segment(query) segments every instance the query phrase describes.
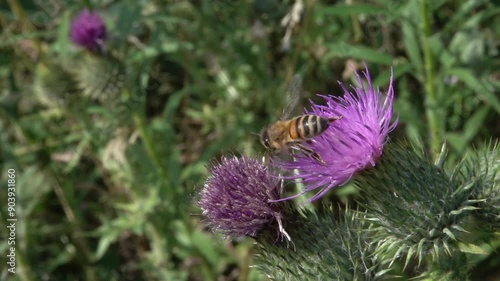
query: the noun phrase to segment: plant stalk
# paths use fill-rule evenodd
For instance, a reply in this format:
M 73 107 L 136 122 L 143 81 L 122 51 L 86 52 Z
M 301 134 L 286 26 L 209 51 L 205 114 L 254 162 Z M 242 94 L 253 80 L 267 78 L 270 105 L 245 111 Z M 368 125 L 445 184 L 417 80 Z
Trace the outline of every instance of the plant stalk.
M 139 132 L 148 156 L 151 160 L 156 168 L 159 175 L 163 178 L 168 178 L 164 172 L 163 166 L 159 158 L 157 153 L 155 153 L 152 137 L 145 127 L 144 120 L 137 112 L 133 112 L 133 119 L 136 126 L 139 130 Z
M 439 156 L 442 144 L 443 134 L 444 128 L 439 108 L 438 97 L 435 83 L 436 79 L 434 55 L 433 55 L 429 45 L 429 40 L 432 34 L 431 25 L 431 17 L 432 15 L 429 8 L 430 2 L 429 0 L 420 0 L 420 9 L 421 25 L 420 25 L 422 49 L 424 54 L 425 100 L 425 109 L 428 126 L 429 138 L 429 148 L 431 153 L 432 161 L 435 161 Z

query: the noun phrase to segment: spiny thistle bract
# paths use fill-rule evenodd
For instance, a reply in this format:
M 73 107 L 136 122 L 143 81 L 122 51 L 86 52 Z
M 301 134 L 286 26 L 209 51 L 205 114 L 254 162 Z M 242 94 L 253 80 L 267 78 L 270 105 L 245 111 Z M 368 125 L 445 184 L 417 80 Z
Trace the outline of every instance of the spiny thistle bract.
M 411 148 L 401 143 L 390 143 L 385 147 L 384 156 L 380 158 L 376 168 L 364 171 L 355 178 L 356 185 L 359 189 L 364 200 L 368 219 L 376 225 L 377 234 L 373 237 L 377 240 L 378 253 L 386 256 L 392 261 L 406 254 L 405 267 L 411 259 L 416 255 L 419 265 L 425 257 L 430 257 L 430 262 L 438 259 L 440 255 L 450 255 L 459 238 L 465 231 L 463 227 L 467 217 L 477 210 L 476 201 L 470 196 L 475 185 L 474 181 L 454 172 L 448 174 L 440 168 L 430 163 Z
M 117 98 L 120 94 L 125 82 L 125 67 L 122 62 L 110 55 L 98 55 L 90 53 L 85 53 L 75 60 L 75 65 L 66 65 L 67 69 L 72 73 L 78 87 L 82 92 L 83 95 L 91 99 L 103 102 Z
M 340 218 L 336 219 L 331 208 L 318 215 L 305 210 L 301 214 L 297 211 L 290 212 L 287 217 L 287 229 L 293 244 L 289 244 L 274 241 L 272 236 L 262 236 L 257 238 L 257 267 L 272 280 L 296 281 L 311 280 L 378 280 L 381 276 L 386 276 L 390 269 L 387 263 L 378 260 L 374 254 L 374 248 L 371 244 L 369 228 L 369 224 L 364 218 L 365 214 L 354 211 L 348 210 L 340 214 Z
M 210 175 L 203 187 L 198 204 L 201 208 L 209 226 L 215 231 L 220 230 L 225 236 L 234 238 L 246 236 L 254 237 L 266 229 L 278 229 L 281 235 L 287 236 L 282 226 L 284 215 L 284 204 L 269 201 L 279 199 L 279 181 L 276 176 L 271 173 L 268 168 L 256 159 L 245 157 L 238 158 L 234 157 L 223 157 L 221 163 L 213 165 L 210 169 Z
M 375 166 L 377 159 L 382 155 L 383 147 L 387 140 L 388 133 L 394 129 L 397 122 L 391 124 L 394 93 L 391 79 L 385 101 L 383 98 L 381 92 L 373 87 L 367 66 L 364 74 L 368 84 L 365 88 L 360 76 L 356 73 L 359 86 L 354 88 L 355 92 L 351 93 L 340 83 L 344 91 L 344 97 L 322 96 L 326 102 L 326 105 L 312 104 L 312 110 L 305 112 L 327 118 L 338 117 L 343 117 L 332 123 L 326 131 L 308 142 L 302 144 L 322 157 L 323 164 L 309 155 L 301 154 L 296 154 L 293 161 L 288 162 L 277 160 L 277 165 L 291 175 L 286 178 L 302 180 L 305 186 L 303 193 L 316 189 L 321 188 L 309 201 L 317 200 L 333 187 L 345 184 L 356 173 L 370 166 Z M 298 194 L 281 200 L 291 199 L 302 194 Z M 298 173 L 294 173 L 297 169 Z
M 479 155 L 475 155 L 474 160 L 469 164 L 473 168 L 474 173 L 468 173 L 468 176 L 473 177 L 478 181 L 478 186 L 472 196 L 477 200 L 479 209 L 475 214 L 479 222 L 478 225 L 482 228 L 488 231 L 500 231 L 500 143 L 495 143 L 492 148 L 488 147 L 484 156 Z
M 78 14 L 72 22 L 69 36 L 74 43 L 85 48 L 92 52 L 85 52 L 78 58 L 71 62 L 71 65 L 66 65 L 67 70 L 73 74 L 78 86 L 82 92 L 84 96 L 104 102 L 110 99 L 117 98 L 125 81 L 125 66 L 117 59 L 109 54 L 105 54 L 104 47 L 104 41 L 107 35 L 106 25 L 98 13 L 85 9 Z
M 456 248 L 452 248 L 451 253 L 444 258 L 439 259 L 429 265 L 426 271 L 420 274 L 419 278 L 426 278 L 426 280 L 453 281 L 460 280 L 469 280 L 469 271 L 470 269 L 467 265 L 467 258 L 463 252 Z

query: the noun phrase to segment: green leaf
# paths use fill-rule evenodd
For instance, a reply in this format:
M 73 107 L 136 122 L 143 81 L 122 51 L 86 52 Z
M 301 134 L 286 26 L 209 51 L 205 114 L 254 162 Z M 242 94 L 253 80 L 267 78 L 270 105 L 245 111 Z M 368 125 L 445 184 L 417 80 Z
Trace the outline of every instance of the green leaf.
M 443 245 L 447 253 L 451 256 L 451 251 L 448 245 L 449 244 L 445 242 L 444 244 L 443 242 Z
M 483 125 L 486 118 L 489 112 L 489 107 L 482 107 L 471 116 L 467 121 L 464 126 L 464 130 L 463 133 L 464 137 L 470 140 L 476 136 L 479 130 Z
M 464 20 L 470 21 L 470 19 L 475 18 L 475 15 L 481 14 L 479 6 L 484 5 L 484 1 L 471 0 L 467 0 L 457 7 L 458 9 L 454 13 L 447 21 L 442 30 L 447 33 L 450 32 L 455 32 L 463 26 L 460 25 L 467 26 L 468 23 L 463 24 Z M 476 22 L 473 24 L 468 26 L 476 26 L 480 23 Z M 492 9 L 487 9 L 490 10 Z
M 342 42 L 343 43 L 337 43 L 327 44 L 326 46 L 329 51 L 325 56 L 326 61 L 335 57 L 348 58 L 352 58 L 367 61 L 365 62 L 370 62 L 389 65 L 393 63 L 394 59 L 391 55 L 385 54 L 378 51 L 374 49 L 359 45 L 353 45 Z
M 433 255 L 435 255 L 434 259 L 438 260 L 440 259 L 439 254 L 440 256 L 440 247 L 438 243 L 439 243 L 438 240 L 433 240 L 433 251 L 430 253 Z
M 107 251 L 110 245 L 116 241 L 119 234 L 118 232 L 109 232 L 104 235 L 101 236 L 98 243 L 98 246 L 93 258 L 94 261 L 97 261 L 101 259 Z
M 70 29 L 70 11 L 66 11 L 61 17 L 59 27 L 57 31 L 57 39 L 52 46 L 56 51 L 63 55 L 67 54 L 69 45 L 70 45 L 69 35 Z
M 111 244 L 118 240 L 119 235 L 126 229 L 129 229 L 126 223 L 126 219 L 121 219 L 119 218 L 113 221 L 109 221 L 105 220 L 101 226 L 91 234 L 99 237 L 99 240 L 97 248 L 92 258 L 94 262 L 101 259 L 105 255 Z
M 481 11 L 478 10 L 475 14 L 468 18 L 464 25 L 466 27 L 475 27 L 480 26 L 482 22 L 488 20 L 492 17 L 497 16 L 497 18 L 500 13 L 500 8 L 498 7 L 494 7 L 496 8 L 489 9 L 485 9 Z M 470 12 L 473 9 L 469 9 Z
M 459 151 L 464 151 L 467 146 L 470 142 L 477 134 L 483 123 L 486 118 L 489 111 L 489 107 L 482 107 L 471 116 L 464 125 L 464 129 L 462 133 L 448 133 L 447 136 L 448 143 L 455 149 Z
M 480 209 L 480 208 L 472 206 L 465 206 L 467 207 L 463 207 L 458 210 L 457 210 L 455 214 L 459 214 L 465 211 L 474 211 Z M 453 211 L 449 213 L 454 213 L 455 211 Z
M 209 237 L 204 233 L 198 232 L 194 232 L 192 236 L 191 241 L 196 249 L 201 253 L 203 257 L 205 257 L 210 264 L 210 265 L 214 267 L 218 265 L 219 257 L 217 249 L 214 245 L 214 240 Z
M 46 179 L 41 171 L 35 166 L 31 166 L 22 170 L 22 177 L 19 177 L 17 184 L 18 187 L 16 192 L 17 196 L 16 200 L 19 200 L 19 207 L 23 210 L 20 213 L 21 219 L 28 220 L 32 213 L 36 211 L 38 206 L 46 199 L 46 195 L 51 192 L 52 189 L 50 183 Z M 28 188 L 32 186 L 36 186 L 38 188 Z
M 337 5 L 326 7 L 321 8 L 323 9 L 318 10 L 319 14 L 324 15 L 333 16 L 331 15 L 340 16 L 346 16 L 360 14 L 375 14 L 386 13 L 389 11 L 384 7 L 367 4 L 343 5 Z
M 430 46 L 430 48 L 433 53 L 434 54 L 445 69 L 452 67 L 456 64 L 457 58 L 455 55 L 451 54 L 447 47 L 445 46 L 441 36 L 437 35 L 436 35 L 429 38 L 428 43 Z
M 474 244 L 468 243 L 459 243 L 458 245 L 460 250 L 465 253 L 474 254 L 485 255 L 488 253 L 480 247 Z
M 468 65 L 471 65 L 480 60 L 485 56 L 486 46 L 486 39 L 479 29 L 476 27 L 472 28 L 471 28 L 457 32 L 453 37 L 450 43 L 449 49 L 453 53 L 459 57 L 462 62 Z
M 74 259 L 76 252 L 75 247 L 66 244 L 64 250 L 60 251 L 54 256 L 47 260 L 47 264 L 45 265 L 44 270 L 47 272 L 51 272 L 70 262 Z
M 389 264 L 389 266 L 393 266 L 392 265 L 406 249 L 406 247 L 402 246 L 400 247 L 399 247 L 395 254 L 394 254 L 392 259 L 391 260 Z
M 413 69 L 413 66 L 409 63 L 404 63 L 393 66 L 393 70 L 394 74 L 393 80 L 396 80 L 400 77 L 409 72 Z M 391 69 L 387 69 L 379 74 L 375 80 L 374 78 L 373 85 L 376 87 L 384 86 L 384 87 L 388 86 L 390 78 L 391 73 Z
M 446 137 L 447 141 L 450 145 L 452 147 L 456 150 L 460 152 L 462 152 L 464 151 L 466 146 L 467 146 L 467 141 L 458 133 L 448 133 Z
M 411 247 L 408 249 L 408 253 L 407 253 L 403 269 L 405 269 L 409 263 L 409 262 L 413 256 L 415 253 L 416 255 L 416 251 L 415 247 Z
M 402 27 L 403 41 L 405 45 L 408 56 L 411 62 L 415 67 L 418 73 L 423 73 L 423 65 L 422 52 L 420 49 L 420 42 L 418 38 L 418 27 L 413 21 L 409 20 L 402 21 Z
M 475 75 L 471 70 L 464 68 L 454 68 L 449 70 L 448 74 L 457 77 L 473 90 L 486 101 L 500 114 L 500 101 L 498 97 L 492 92 L 494 91 L 490 89 Z
M 447 236 L 456 241 L 456 237 L 455 236 L 448 228 L 444 228 L 443 231 Z
M 66 174 L 74 170 L 74 168 L 78 165 L 83 154 L 86 149 L 89 148 L 91 139 L 90 141 L 87 136 L 81 140 L 73 151 L 70 161 L 69 161 L 64 170 L 65 175 Z

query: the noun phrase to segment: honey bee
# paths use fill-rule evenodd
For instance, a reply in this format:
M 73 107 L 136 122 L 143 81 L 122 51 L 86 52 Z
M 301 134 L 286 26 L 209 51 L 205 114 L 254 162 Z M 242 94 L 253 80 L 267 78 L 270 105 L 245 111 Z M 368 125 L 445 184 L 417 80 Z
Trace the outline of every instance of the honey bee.
M 290 114 L 298 102 L 301 92 L 301 76 L 295 75 L 292 79 L 287 92 L 287 100 L 281 116 L 279 120 L 263 128 L 260 134 L 260 140 L 264 147 L 266 147 L 271 154 L 275 155 L 281 152 L 287 151 L 291 148 L 299 151 L 324 164 L 324 162 L 318 154 L 302 144 L 304 142 L 310 142 L 312 138 L 320 135 L 328 129 L 331 123 L 342 118 L 341 116 L 327 118 L 316 115 L 307 114 L 298 116 L 288 119 Z

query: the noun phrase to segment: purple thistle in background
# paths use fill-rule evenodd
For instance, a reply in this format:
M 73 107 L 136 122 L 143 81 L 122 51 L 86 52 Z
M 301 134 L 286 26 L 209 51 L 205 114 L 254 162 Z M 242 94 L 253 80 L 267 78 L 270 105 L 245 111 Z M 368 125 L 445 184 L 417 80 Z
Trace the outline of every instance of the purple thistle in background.
M 369 85 L 364 86 L 362 79 L 358 73 L 356 74 L 360 87 L 352 86 L 354 93 L 347 90 L 343 84 L 338 82 L 344 91 L 344 97 L 322 96 L 327 105 L 312 104 L 312 110 L 305 113 L 317 115 L 327 118 L 341 116 L 342 118 L 330 124 L 329 128 L 324 133 L 303 144 L 319 155 L 325 163 L 322 163 L 305 154 L 296 154 L 291 162 L 278 161 L 277 165 L 284 170 L 290 172 L 289 179 L 302 179 L 305 187 L 302 193 L 278 201 L 294 198 L 314 189 L 320 188 L 322 189 L 307 201 L 313 201 L 323 196 L 327 191 L 336 186 L 342 185 L 348 182 L 354 174 L 368 167 L 375 166 L 377 158 L 382 155 L 383 147 L 387 140 L 388 133 L 395 128 L 397 121 L 391 124 L 393 109 L 394 90 L 392 84 L 392 73 L 387 95 L 384 101 L 379 89 L 373 88 L 367 65 L 364 75 Z M 294 174 L 294 170 L 299 170 L 298 174 Z
M 280 233 L 290 240 L 288 235 L 282 227 L 282 220 L 284 216 L 282 203 L 269 202 L 280 198 L 278 189 L 279 179 L 271 174 L 267 167 L 257 160 L 245 157 L 238 158 L 234 156 L 230 158 L 223 157 L 221 163 L 214 165 L 210 168 L 211 174 L 205 183 L 200 195 L 198 203 L 212 230 L 221 230 L 226 237 L 257 236 L 259 232 L 274 223 L 278 224 Z
M 102 47 L 104 40 L 106 37 L 106 27 L 103 21 L 100 16 L 96 13 L 85 9 L 79 13 L 73 21 L 71 25 L 70 35 L 70 39 L 76 44 L 80 46 L 84 47 L 92 51 L 99 51 Z

